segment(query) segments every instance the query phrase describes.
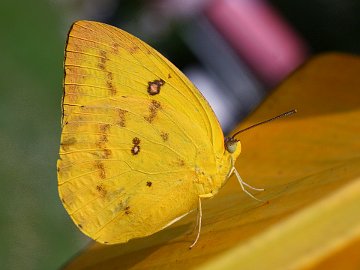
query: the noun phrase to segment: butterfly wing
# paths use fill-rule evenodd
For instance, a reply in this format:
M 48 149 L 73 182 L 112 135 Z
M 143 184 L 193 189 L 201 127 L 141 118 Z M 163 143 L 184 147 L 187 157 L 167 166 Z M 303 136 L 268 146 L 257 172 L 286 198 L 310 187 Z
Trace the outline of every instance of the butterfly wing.
M 208 164 L 215 164 L 216 155 L 224 152 L 222 131 L 213 112 L 201 94 L 181 72 L 154 49 L 130 34 L 114 27 L 100 23 L 87 21 L 81 21 L 74 23 L 69 33 L 65 54 L 65 71 L 61 144 L 58 165 L 58 184 L 60 197 L 64 206 L 77 226 L 90 237 L 104 243 L 121 243 L 133 238 L 146 236 L 160 230 L 174 219 L 185 214 L 195 208 L 199 192 L 194 184 L 196 180 L 196 160 L 200 153 L 206 153 Z

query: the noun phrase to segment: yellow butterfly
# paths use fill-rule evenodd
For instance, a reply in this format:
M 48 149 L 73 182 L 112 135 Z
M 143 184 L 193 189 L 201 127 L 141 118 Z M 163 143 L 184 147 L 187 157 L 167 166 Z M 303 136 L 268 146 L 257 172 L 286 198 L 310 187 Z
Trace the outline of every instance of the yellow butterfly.
M 196 243 L 200 234 L 202 212 L 200 199 L 213 197 L 234 172 L 244 191 L 249 194 L 243 186 L 251 187 L 243 182 L 235 168 L 234 163 L 241 151 L 240 142 L 233 137 L 225 138 L 215 115 L 207 102 L 198 90 L 178 69 L 159 53 L 144 42 L 124 31 L 102 23 L 87 21 L 78 21 L 73 24 L 69 33 L 65 53 L 65 68 L 61 147 L 57 164 L 59 193 L 62 203 L 72 219 L 82 232 L 99 242 L 109 244 L 122 243 L 134 238 L 147 236 L 160 231 L 198 207 L 198 234 L 192 246 Z

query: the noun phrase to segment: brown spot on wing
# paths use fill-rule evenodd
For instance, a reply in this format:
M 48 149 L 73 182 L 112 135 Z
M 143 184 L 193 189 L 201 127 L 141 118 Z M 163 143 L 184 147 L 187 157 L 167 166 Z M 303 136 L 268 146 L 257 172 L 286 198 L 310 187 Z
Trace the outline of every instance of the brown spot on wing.
M 101 64 L 105 65 L 105 64 L 107 60 L 106 52 L 105 51 L 101 51 L 99 61 Z
M 152 186 L 152 182 L 151 181 L 147 181 L 147 184 L 145 184 L 149 187 L 151 187 Z
M 128 205 L 124 210 L 125 210 L 125 214 L 128 215 L 131 213 L 130 208 Z
M 114 80 L 113 79 L 113 73 L 109 71 L 107 74 L 107 79 L 110 81 Z
M 106 83 L 107 87 L 109 90 L 111 95 L 114 96 L 117 92 L 116 88 L 112 81 L 111 80 L 107 80 Z
M 100 135 L 100 138 L 97 144 L 99 144 L 100 147 L 107 142 L 108 142 L 108 139 L 107 134 L 104 134 Z
M 108 159 L 109 157 L 110 155 L 111 157 L 112 151 L 110 149 L 104 148 L 103 151 L 103 157 L 104 159 Z
M 165 81 L 161 79 L 160 80 L 156 80 L 149 82 L 148 81 L 148 85 L 147 92 L 151 95 L 155 95 L 160 93 L 161 86 L 162 87 L 165 83 Z
M 103 50 L 100 50 L 99 53 L 99 58 L 98 67 L 102 70 L 106 72 L 107 72 L 106 77 L 107 77 L 106 84 L 106 85 L 110 92 L 110 95 L 114 96 L 115 95 L 117 91 L 115 86 L 113 82 L 113 73 L 107 70 L 106 69 L 106 62 L 108 61 L 107 52 Z
M 99 161 L 96 161 L 95 163 L 95 167 L 99 172 L 99 176 L 101 179 L 105 179 L 106 178 L 106 174 L 104 164 Z
M 100 131 L 103 133 L 105 133 L 109 131 L 111 126 L 109 125 L 111 124 L 103 124 L 101 125 L 100 126 Z
M 101 184 L 99 185 L 97 185 L 96 188 L 97 192 L 99 193 L 101 197 L 105 197 L 107 193 L 107 191 L 103 185 Z
M 119 116 L 117 124 L 122 127 L 125 127 L 126 125 L 126 114 L 128 111 L 122 109 L 118 109 L 118 118 Z
M 68 137 L 70 138 L 66 138 L 62 140 L 61 144 L 60 144 L 62 149 L 65 151 L 69 151 L 70 147 L 74 145 L 77 141 L 75 137 Z
M 108 142 L 108 138 L 106 134 L 102 135 L 101 134 L 99 141 L 96 142 L 95 146 L 101 149 L 98 152 L 94 153 L 96 156 L 102 159 L 108 159 L 109 157 L 112 153 L 110 149 L 106 148 L 106 143 Z
M 115 211 L 116 213 L 120 211 L 124 210 L 125 206 L 124 205 L 128 202 L 123 202 L 120 198 L 119 201 L 116 205 L 114 209 L 114 213 Z
M 119 53 L 119 49 L 120 45 L 119 44 L 115 42 L 115 44 L 114 42 L 112 48 L 113 46 L 113 51 L 116 55 L 117 54 Z
M 100 62 L 99 64 L 98 62 L 98 66 L 101 70 L 105 70 L 105 65 L 104 64 Z
M 133 54 L 140 49 L 139 48 L 138 46 L 134 44 L 134 45 L 128 47 L 128 51 L 132 54 Z
M 183 166 L 185 165 L 185 161 L 182 159 L 179 158 L 174 162 L 176 166 L 184 167 Z
M 162 131 L 160 134 L 160 135 L 162 138 L 165 143 L 169 138 L 169 134 L 165 132 Z
M 108 71 L 107 72 L 107 79 L 106 84 L 109 90 L 111 95 L 115 95 L 117 91 L 115 86 L 113 82 L 113 77 L 114 77 L 112 72 Z
M 157 115 L 158 110 L 162 107 L 161 106 L 160 102 L 156 101 L 157 100 L 152 100 L 149 106 L 149 115 L 144 117 L 144 119 L 150 123 L 152 122 Z
M 137 155 L 140 151 L 140 139 L 138 137 L 134 137 L 132 141 L 133 145 L 132 150 L 131 148 L 131 152 L 133 155 Z
M 96 147 L 103 151 L 103 154 L 99 154 L 98 151 L 95 155 L 101 158 L 107 159 L 111 154 L 111 150 L 107 149 L 106 148 L 106 144 L 108 141 L 108 135 L 107 133 L 110 129 L 110 124 L 101 124 L 99 127 L 99 129 L 101 133 L 97 142 L 95 143 Z
M 77 224 L 78 227 L 82 229 L 84 227 L 80 224 Z
M 169 72 L 168 77 L 168 79 L 172 78 L 171 74 Z
M 105 70 L 105 64 L 107 60 L 107 55 L 106 51 L 102 50 L 99 51 L 99 57 L 100 55 L 99 59 L 98 66 L 101 70 Z
M 95 152 L 92 152 L 90 153 L 100 159 L 107 159 L 111 156 L 112 152 L 110 149 L 106 148 L 103 148 Z M 99 147 L 99 148 L 104 147 L 98 143 L 95 145 Z
M 138 137 L 134 137 L 132 141 L 133 144 L 135 145 L 139 145 L 140 143 L 140 139 Z
M 103 63 L 105 63 L 107 59 L 107 52 L 103 50 L 101 50 L 99 51 L 100 57 L 100 61 Z
M 131 152 L 133 155 L 137 155 L 140 151 L 140 146 L 138 145 L 134 145 L 131 150 Z
M 145 48 L 146 52 L 146 54 L 151 55 L 153 53 L 147 48 Z

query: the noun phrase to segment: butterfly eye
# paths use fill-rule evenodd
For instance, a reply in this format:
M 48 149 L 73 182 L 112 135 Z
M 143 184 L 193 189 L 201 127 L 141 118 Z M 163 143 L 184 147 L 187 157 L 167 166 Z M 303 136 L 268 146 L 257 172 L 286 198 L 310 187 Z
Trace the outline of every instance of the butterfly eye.
M 238 140 L 234 138 L 230 137 L 226 137 L 224 142 L 226 150 L 230 153 L 234 153 L 236 151 L 237 147 Z

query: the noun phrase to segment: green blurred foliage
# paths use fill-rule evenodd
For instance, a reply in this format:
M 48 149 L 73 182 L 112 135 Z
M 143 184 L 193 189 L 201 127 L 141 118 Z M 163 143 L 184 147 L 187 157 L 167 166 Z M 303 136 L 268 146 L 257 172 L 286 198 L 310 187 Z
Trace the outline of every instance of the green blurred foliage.
M 0 230 L 0 253 L 1 269 L 57 269 L 84 245 L 84 240 L 67 216 L 58 198 L 56 172 L 60 131 L 60 103 L 62 92 L 62 71 L 63 51 L 67 31 L 64 27 L 61 12 L 54 2 L 45 0 L 27 1 L 2 1 L 0 11 L 1 30 L 0 101 L 0 208 L 1 213 Z

